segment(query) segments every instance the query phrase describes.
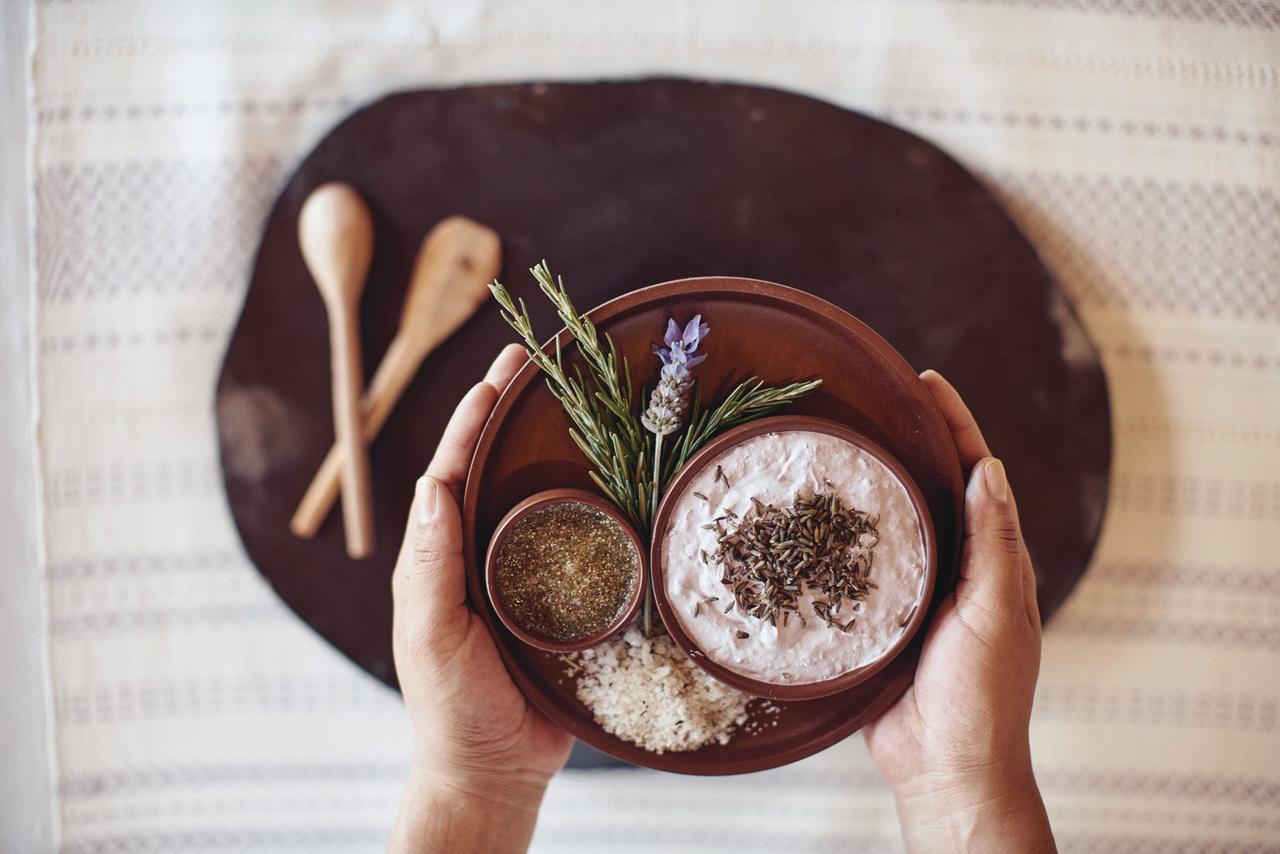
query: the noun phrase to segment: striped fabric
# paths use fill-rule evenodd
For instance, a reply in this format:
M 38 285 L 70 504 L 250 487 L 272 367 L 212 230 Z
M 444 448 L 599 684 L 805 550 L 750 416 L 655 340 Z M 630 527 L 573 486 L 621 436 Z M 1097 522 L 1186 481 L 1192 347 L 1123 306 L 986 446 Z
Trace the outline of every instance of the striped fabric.
M 939 143 L 977 172 L 1002 198 L 1053 269 L 1100 349 L 1113 394 L 1116 463 L 1103 539 L 1089 574 L 1048 630 L 1033 735 L 1035 761 L 1062 851 L 1280 851 L 1280 8 L 1263 0 L 801 0 L 607 4 L 554 0 L 519 4 L 386 2 L 47 0 L 37 5 L 34 79 L 37 381 L 58 822 L 64 851 L 375 851 L 383 846 L 406 768 L 407 725 L 397 697 L 342 659 L 277 601 L 242 553 L 221 491 L 211 397 L 219 362 L 242 299 L 259 226 L 286 173 L 327 128 L 361 102 L 393 89 L 480 81 L 683 74 L 789 87 L 888 119 Z M 534 845 L 541 852 L 619 850 L 880 851 L 900 848 L 891 799 L 857 738 L 788 769 L 728 780 L 678 778 L 634 770 L 565 773 L 553 783 Z

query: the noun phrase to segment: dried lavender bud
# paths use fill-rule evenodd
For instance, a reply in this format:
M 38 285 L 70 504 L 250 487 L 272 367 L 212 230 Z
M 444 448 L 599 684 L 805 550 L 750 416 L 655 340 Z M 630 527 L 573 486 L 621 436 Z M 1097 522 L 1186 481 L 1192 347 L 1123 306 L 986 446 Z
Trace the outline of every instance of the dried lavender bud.
M 848 632 L 856 621 L 836 622 L 836 616 L 847 601 L 855 611 L 875 586 L 869 579 L 874 546 L 879 539 L 874 516 L 844 506 L 835 493 L 820 493 L 808 499 L 797 499 L 791 506 L 778 508 L 752 498 L 752 509 L 728 529 L 719 529 L 718 546 L 713 558 L 722 568 L 721 582 L 734 594 L 726 613 L 736 605 L 742 612 L 776 624 L 780 613 L 784 627 L 792 611 L 807 625 L 804 615 L 798 612 L 801 588 L 817 597 L 812 601 L 813 614 L 831 628 Z

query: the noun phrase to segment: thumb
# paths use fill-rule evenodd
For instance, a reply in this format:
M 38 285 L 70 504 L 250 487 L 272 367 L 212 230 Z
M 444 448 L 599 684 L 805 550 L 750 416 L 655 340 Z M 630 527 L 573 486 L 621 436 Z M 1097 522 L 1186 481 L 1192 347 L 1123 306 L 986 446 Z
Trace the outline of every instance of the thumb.
M 966 490 L 965 503 L 965 541 L 960 570 L 962 582 L 957 594 L 957 609 L 966 617 L 1005 619 L 1024 612 L 1023 569 L 1026 557 L 1016 510 L 1003 465 L 995 458 L 985 457 L 974 467 Z
M 465 630 L 467 622 L 465 574 L 463 562 L 460 512 L 453 494 L 440 480 L 425 474 L 417 483 L 414 500 L 393 577 L 393 591 L 396 637 L 414 657 L 448 652 L 450 635 Z

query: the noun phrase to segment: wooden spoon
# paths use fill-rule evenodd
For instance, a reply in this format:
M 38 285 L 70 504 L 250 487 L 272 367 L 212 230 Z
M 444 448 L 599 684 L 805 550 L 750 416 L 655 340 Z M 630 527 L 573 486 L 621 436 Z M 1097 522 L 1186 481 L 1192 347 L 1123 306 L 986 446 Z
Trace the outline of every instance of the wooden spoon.
M 487 284 L 499 274 L 502 247 L 497 233 L 479 223 L 457 215 L 439 222 L 426 236 L 417 256 L 396 336 L 383 357 L 360 404 L 364 443 L 373 442 L 426 356 L 466 321 L 489 296 Z M 344 453 L 340 443 L 335 443 L 319 468 L 291 520 L 290 529 L 297 536 L 308 540 L 315 535 L 336 498 Z
M 368 455 L 360 427 L 359 403 L 364 383 L 358 321 L 360 300 L 374 249 L 372 218 L 364 202 L 351 186 L 333 181 L 314 190 L 303 203 L 299 218 L 299 242 L 303 257 L 325 303 L 329 324 L 333 406 L 336 444 L 343 449 L 341 482 L 347 554 L 354 559 L 368 556 L 373 548 L 372 496 Z

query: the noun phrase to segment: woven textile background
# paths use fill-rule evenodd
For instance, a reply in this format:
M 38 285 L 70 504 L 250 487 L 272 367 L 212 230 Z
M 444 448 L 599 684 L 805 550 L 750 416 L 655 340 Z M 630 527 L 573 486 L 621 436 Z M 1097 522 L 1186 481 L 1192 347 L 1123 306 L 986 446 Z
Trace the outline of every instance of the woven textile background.
M 1262 0 L 817 0 L 606 4 L 565 0 L 506 3 L 178 2 L 50 0 L 38 4 L 34 76 L 37 373 L 58 817 L 64 851 L 377 851 L 384 843 L 406 767 L 407 726 L 398 698 L 331 650 L 276 599 L 240 550 L 220 485 L 212 406 L 215 373 L 242 300 L 259 227 L 284 177 L 328 127 L 361 103 L 391 89 L 481 81 L 684 74 L 788 87 L 884 118 L 936 141 L 976 171 L 1002 197 L 1057 275 L 1101 350 L 1113 394 L 1115 462 L 1104 537 L 1088 576 L 1048 630 L 1033 733 L 1036 766 L 1062 851 L 1280 850 L 1280 5 Z M 799 765 L 742 779 L 686 779 L 639 771 L 565 773 L 553 783 L 535 842 L 537 850 L 893 850 L 900 847 L 892 803 L 857 738 Z

